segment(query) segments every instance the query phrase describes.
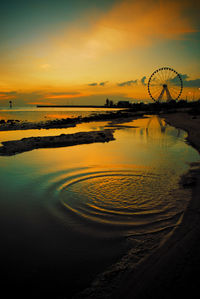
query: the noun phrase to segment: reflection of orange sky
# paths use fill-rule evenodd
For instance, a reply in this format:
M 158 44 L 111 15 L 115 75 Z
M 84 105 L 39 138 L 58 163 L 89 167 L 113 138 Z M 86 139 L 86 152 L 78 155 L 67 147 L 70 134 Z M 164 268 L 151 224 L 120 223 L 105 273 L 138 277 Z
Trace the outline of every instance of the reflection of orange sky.
M 161 163 L 162 157 L 160 149 L 164 147 L 167 144 L 173 144 L 174 137 L 161 132 L 160 123 L 156 117 L 152 119 L 149 128 L 151 129 L 147 135 L 146 128 L 150 118 L 136 120 L 131 123 L 126 123 L 130 125 L 138 126 L 138 128 L 133 129 L 126 128 L 123 130 L 116 130 L 114 134 L 116 140 L 108 143 L 96 143 L 88 145 L 80 145 L 60 148 L 58 149 L 43 149 L 34 151 L 35 155 L 44 162 L 49 160 L 53 155 L 55 172 L 57 167 L 60 169 L 60 163 L 62 158 L 62 167 L 69 167 L 69 162 L 71 167 L 91 166 L 93 167 L 98 166 L 110 168 L 116 167 L 120 167 L 119 160 L 121 165 L 131 161 L 132 166 L 127 165 L 127 169 L 135 166 L 132 164 L 138 164 L 138 159 L 141 160 L 144 154 L 145 158 L 146 152 L 146 144 L 150 143 L 154 147 L 154 141 L 156 141 L 155 155 L 157 163 Z M 55 130 L 55 134 L 68 133 L 79 131 L 90 131 L 94 129 L 95 123 L 94 123 L 80 124 L 78 128 L 73 128 L 62 130 Z M 47 129 L 45 135 L 52 135 Z M 44 131 L 40 133 L 44 135 Z M 156 142 L 160 139 L 160 143 Z M 97 127 L 99 124 L 96 124 Z
M 65 114 L 47 114 L 46 113 L 45 118 L 50 119 L 58 119 L 67 118 L 65 117 L 69 118 L 73 118 L 74 116 L 72 113 L 71 116 L 68 112 L 65 116 Z
M 173 146 L 178 144 L 180 139 L 176 137 L 176 133 L 171 134 L 170 131 L 175 132 L 175 128 L 167 128 L 166 131 L 162 131 L 160 127 L 160 123 L 156 117 L 151 120 L 149 127 L 150 129 L 148 133 L 146 129 L 149 121 L 149 118 L 136 120 L 127 124 L 129 125 L 138 126 L 138 128 L 128 128 L 117 130 L 114 133 L 115 140 L 108 143 L 100 143 L 86 144 L 60 148 L 35 150 L 30 153 L 23 153 L 23 159 L 29 159 L 30 157 L 33 162 L 35 158 L 36 163 L 47 163 L 49 168 L 50 163 L 54 171 L 70 167 L 74 168 L 89 167 L 107 167 L 107 169 L 116 167 L 120 168 L 122 164 L 125 166 L 121 167 L 127 169 L 134 166 L 134 164 L 142 164 L 142 161 L 146 159 L 147 152 L 149 152 L 147 144 L 150 144 L 153 149 L 149 162 L 151 164 L 151 157 L 157 165 L 163 168 L 163 162 L 169 165 L 171 161 L 163 161 L 163 151 L 166 146 Z M 90 131 L 98 129 L 106 123 L 99 123 L 93 123 L 81 124 L 76 127 L 64 129 L 38 130 L 13 131 L 5 132 L 1 132 L 0 141 L 15 140 L 32 136 L 50 136 L 63 134 L 71 134 L 80 131 Z

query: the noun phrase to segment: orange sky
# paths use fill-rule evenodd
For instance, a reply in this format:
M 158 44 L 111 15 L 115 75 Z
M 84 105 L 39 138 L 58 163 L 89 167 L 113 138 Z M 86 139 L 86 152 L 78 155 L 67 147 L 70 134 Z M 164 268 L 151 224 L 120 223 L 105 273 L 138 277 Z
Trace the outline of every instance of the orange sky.
M 37 32 L 33 22 L 26 26 L 26 19 L 21 18 L 21 25 L 24 31 L 23 36 L 18 27 L 19 19 L 13 19 L 13 32 L 11 32 L 11 21 L 6 18 L 2 21 L 5 28 L 4 38 L 0 51 L 1 56 L 0 63 L 0 98 L 2 105 L 6 105 L 6 100 L 15 99 L 18 105 L 34 103 L 56 103 L 65 104 L 70 102 L 80 104 L 103 104 L 108 97 L 115 101 L 120 100 L 150 100 L 145 83 L 153 71 L 164 66 L 170 66 L 182 74 L 187 75 L 186 79 L 188 88 L 184 90 L 184 98 L 191 91 L 197 98 L 200 85 L 199 25 L 198 12 L 200 5 L 195 1 L 167 1 L 149 0 L 147 6 L 147 1 L 113 1 L 109 7 L 102 1 L 102 6 L 97 8 L 96 0 L 91 7 L 82 8 L 77 14 L 76 7 L 68 18 L 62 16 L 61 11 L 53 11 L 55 4 L 49 2 L 49 13 L 52 8 L 53 22 L 47 21 L 44 14 L 37 22 L 37 26 L 41 25 Z M 24 16 L 29 17 L 30 12 L 24 7 Z M 37 15 L 42 11 L 42 7 L 36 9 Z M 145 77 L 145 81 L 140 81 Z

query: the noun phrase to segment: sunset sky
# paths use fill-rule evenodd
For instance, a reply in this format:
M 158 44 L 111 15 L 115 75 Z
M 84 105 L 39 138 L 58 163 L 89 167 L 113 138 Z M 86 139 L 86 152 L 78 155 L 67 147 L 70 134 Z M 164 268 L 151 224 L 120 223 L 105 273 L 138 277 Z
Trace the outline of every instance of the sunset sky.
M 119 100 L 139 100 L 151 101 L 147 91 L 146 84 L 152 72 L 160 67 L 168 66 L 173 68 L 182 75 L 184 88 L 182 98 L 195 99 L 200 98 L 200 2 L 196 0 L 169 0 L 165 1 L 159 0 L 76 0 L 72 1 L 62 0 L 11 0 L 9 1 L 1 1 L 0 18 L 0 106 L 7 106 L 10 99 L 17 106 L 41 104 L 104 104 L 107 97 L 115 102 Z

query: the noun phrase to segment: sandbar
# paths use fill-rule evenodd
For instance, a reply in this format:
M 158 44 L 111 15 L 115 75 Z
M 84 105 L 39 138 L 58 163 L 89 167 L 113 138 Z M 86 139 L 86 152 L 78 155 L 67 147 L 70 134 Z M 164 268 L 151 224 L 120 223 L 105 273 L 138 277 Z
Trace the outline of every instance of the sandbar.
M 0 148 L 0 155 L 9 156 L 21 153 L 35 149 L 44 148 L 51 148 L 64 147 L 76 145 L 93 143 L 98 142 L 108 142 L 115 139 L 113 135 L 114 130 L 110 129 L 106 129 L 104 130 L 98 131 L 80 132 L 72 134 L 62 134 L 58 136 L 31 137 L 27 138 L 23 138 L 19 140 L 7 141 L 2 142 L 2 146 Z

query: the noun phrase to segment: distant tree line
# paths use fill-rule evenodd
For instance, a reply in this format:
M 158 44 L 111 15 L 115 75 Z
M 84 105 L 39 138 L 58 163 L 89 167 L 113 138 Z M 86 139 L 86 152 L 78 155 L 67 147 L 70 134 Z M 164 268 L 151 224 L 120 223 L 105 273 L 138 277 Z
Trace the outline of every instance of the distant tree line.
M 112 100 L 106 99 L 105 107 L 122 108 L 128 108 L 132 111 L 153 111 L 158 112 L 162 110 L 170 110 L 178 108 L 193 108 L 199 115 L 200 105 L 200 100 L 195 101 L 179 100 L 178 101 L 172 100 L 168 102 L 151 102 L 147 104 L 142 102 L 136 103 L 131 103 L 128 101 L 118 101 L 115 105 Z

